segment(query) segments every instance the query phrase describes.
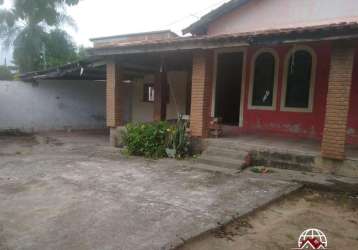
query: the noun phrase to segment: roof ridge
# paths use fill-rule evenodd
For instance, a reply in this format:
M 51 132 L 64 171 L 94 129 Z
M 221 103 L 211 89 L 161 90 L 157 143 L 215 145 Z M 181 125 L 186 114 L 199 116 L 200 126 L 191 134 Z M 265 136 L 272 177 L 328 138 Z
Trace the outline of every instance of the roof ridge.
M 201 29 L 206 26 L 209 22 L 213 21 L 222 16 L 234 10 L 235 9 L 240 7 L 250 1 L 251 0 L 232 0 L 223 4 L 217 8 L 211 11 L 203 16 L 197 21 L 192 24 L 188 27 L 182 30 L 183 34 L 191 33 Z

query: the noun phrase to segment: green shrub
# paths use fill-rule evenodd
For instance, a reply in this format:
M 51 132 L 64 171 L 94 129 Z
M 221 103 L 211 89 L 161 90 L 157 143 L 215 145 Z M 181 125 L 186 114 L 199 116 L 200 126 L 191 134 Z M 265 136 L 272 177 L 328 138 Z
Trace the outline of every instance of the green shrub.
M 122 138 L 124 143 L 127 147 L 128 152 L 130 155 L 143 156 L 150 158 L 161 158 L 166 156 L 166 151 L 165 151 L 167 143 L 167 137 L 171 127 L 169 123 L 165 122 L 157 122 L 155 123 L 131 123 L 126 126 L 126 131 L 123 133 Z
M 161 158 L 169 156 L 174 158 L 184 158 L 189 153 L 189 140 L 186 131 L 187 122 L 179 118 L 175 125 L 171 125 L 166 122 L 142 123 L 131 123 L 126 126 L 126 131 L 122 133 L 122 139 L 124 144 L 127 148 L 127 153 L 130 155 L 142 156 L 150 158 Z

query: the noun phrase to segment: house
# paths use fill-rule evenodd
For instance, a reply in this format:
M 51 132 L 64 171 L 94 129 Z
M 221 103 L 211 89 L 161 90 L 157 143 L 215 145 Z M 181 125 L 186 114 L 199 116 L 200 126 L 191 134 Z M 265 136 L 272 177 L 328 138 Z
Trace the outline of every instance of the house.
M 108 38 L 109 42 L 100 39 L 101 43 L 90 50 L 91 55 L 105 59 L 107 67 L 107 125 L 113 132 L 128 121 L 172 119 L 178 113 L 189 114 L 192 137 L 208 138 L 208 126 L 212 117 L 221 117 L 224 125 L 224 136 L 239 137 L 246 134 L 260 134 L 315 141 L 320 143 L 322 161 L 331 164 L 340 164 L 346 161 L 346 145 L 358 145 L 358 88 L 358 3 L 354 0 L 232 0 L 207 14 L 199 20 L 183 30 L 183 33 L 192 35 L 183 37 L 161 35 L 147 39 L 131 39 L 127 36 L 119 39 Z M 130 85 L 129 81 L 138 83 Z

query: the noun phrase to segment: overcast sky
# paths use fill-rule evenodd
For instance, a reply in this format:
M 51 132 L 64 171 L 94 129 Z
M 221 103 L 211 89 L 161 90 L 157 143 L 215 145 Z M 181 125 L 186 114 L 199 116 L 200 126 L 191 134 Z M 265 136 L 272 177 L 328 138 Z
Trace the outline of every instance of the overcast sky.
M 88 38 L 98 37 L 128 33 L 149 31 L 165 29 L 171 29 L 178 33 L 189 24 L 197 20 L 202 15 L 226 1 L 224 0 L 132 0 L 83 0 L 76 6 L 69 8 L 69 13 L 75 20 L 79 29 L 75 32 L 69 30 L 79 44 L 90 45 Z
M 74 19 L 77 26 L 77 30 L 67 27 L 65 28 L 72 36 L 78 45 L 91 46 L 90 38 L 115 35 L 130 33 L 151 31 L 156 30 L 169 29 L 181 35 L 181 30 L 197 20 L 206 13 L 229 0 L 81 0 L 78 5 L 68 8 L 68 14 Z M 0 64 L 2 64 L 5 56 L 10 60 L 10 53 L 0 49 Z M 9 7 L 13 0 L 5 0 L 5 6 Z

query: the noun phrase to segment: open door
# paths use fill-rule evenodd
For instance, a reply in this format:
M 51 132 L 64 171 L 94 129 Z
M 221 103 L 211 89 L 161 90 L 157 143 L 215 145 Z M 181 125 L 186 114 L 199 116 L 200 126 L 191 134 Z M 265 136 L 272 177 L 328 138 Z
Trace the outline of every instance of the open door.
M 240 115 L 241 109 L 240 111 L 241 95 L 241 89 L 243 69 L 243 52 L 231 52 L 229 53 L 220 53 L 217 58 L 216 88 L 215 101 L 215 117 L 219 117 L 222 118 L 222 122 L 224 125 L 237 126 L 239 125 Z
M 124 106 L 122 106 L 123 118 L 123 123 L 126 124 L 132 122 L 132 112 L 133 92 L 133 83 L 126 83 L 122 82 L 121 101 L 123 102 L 120 104 Z

